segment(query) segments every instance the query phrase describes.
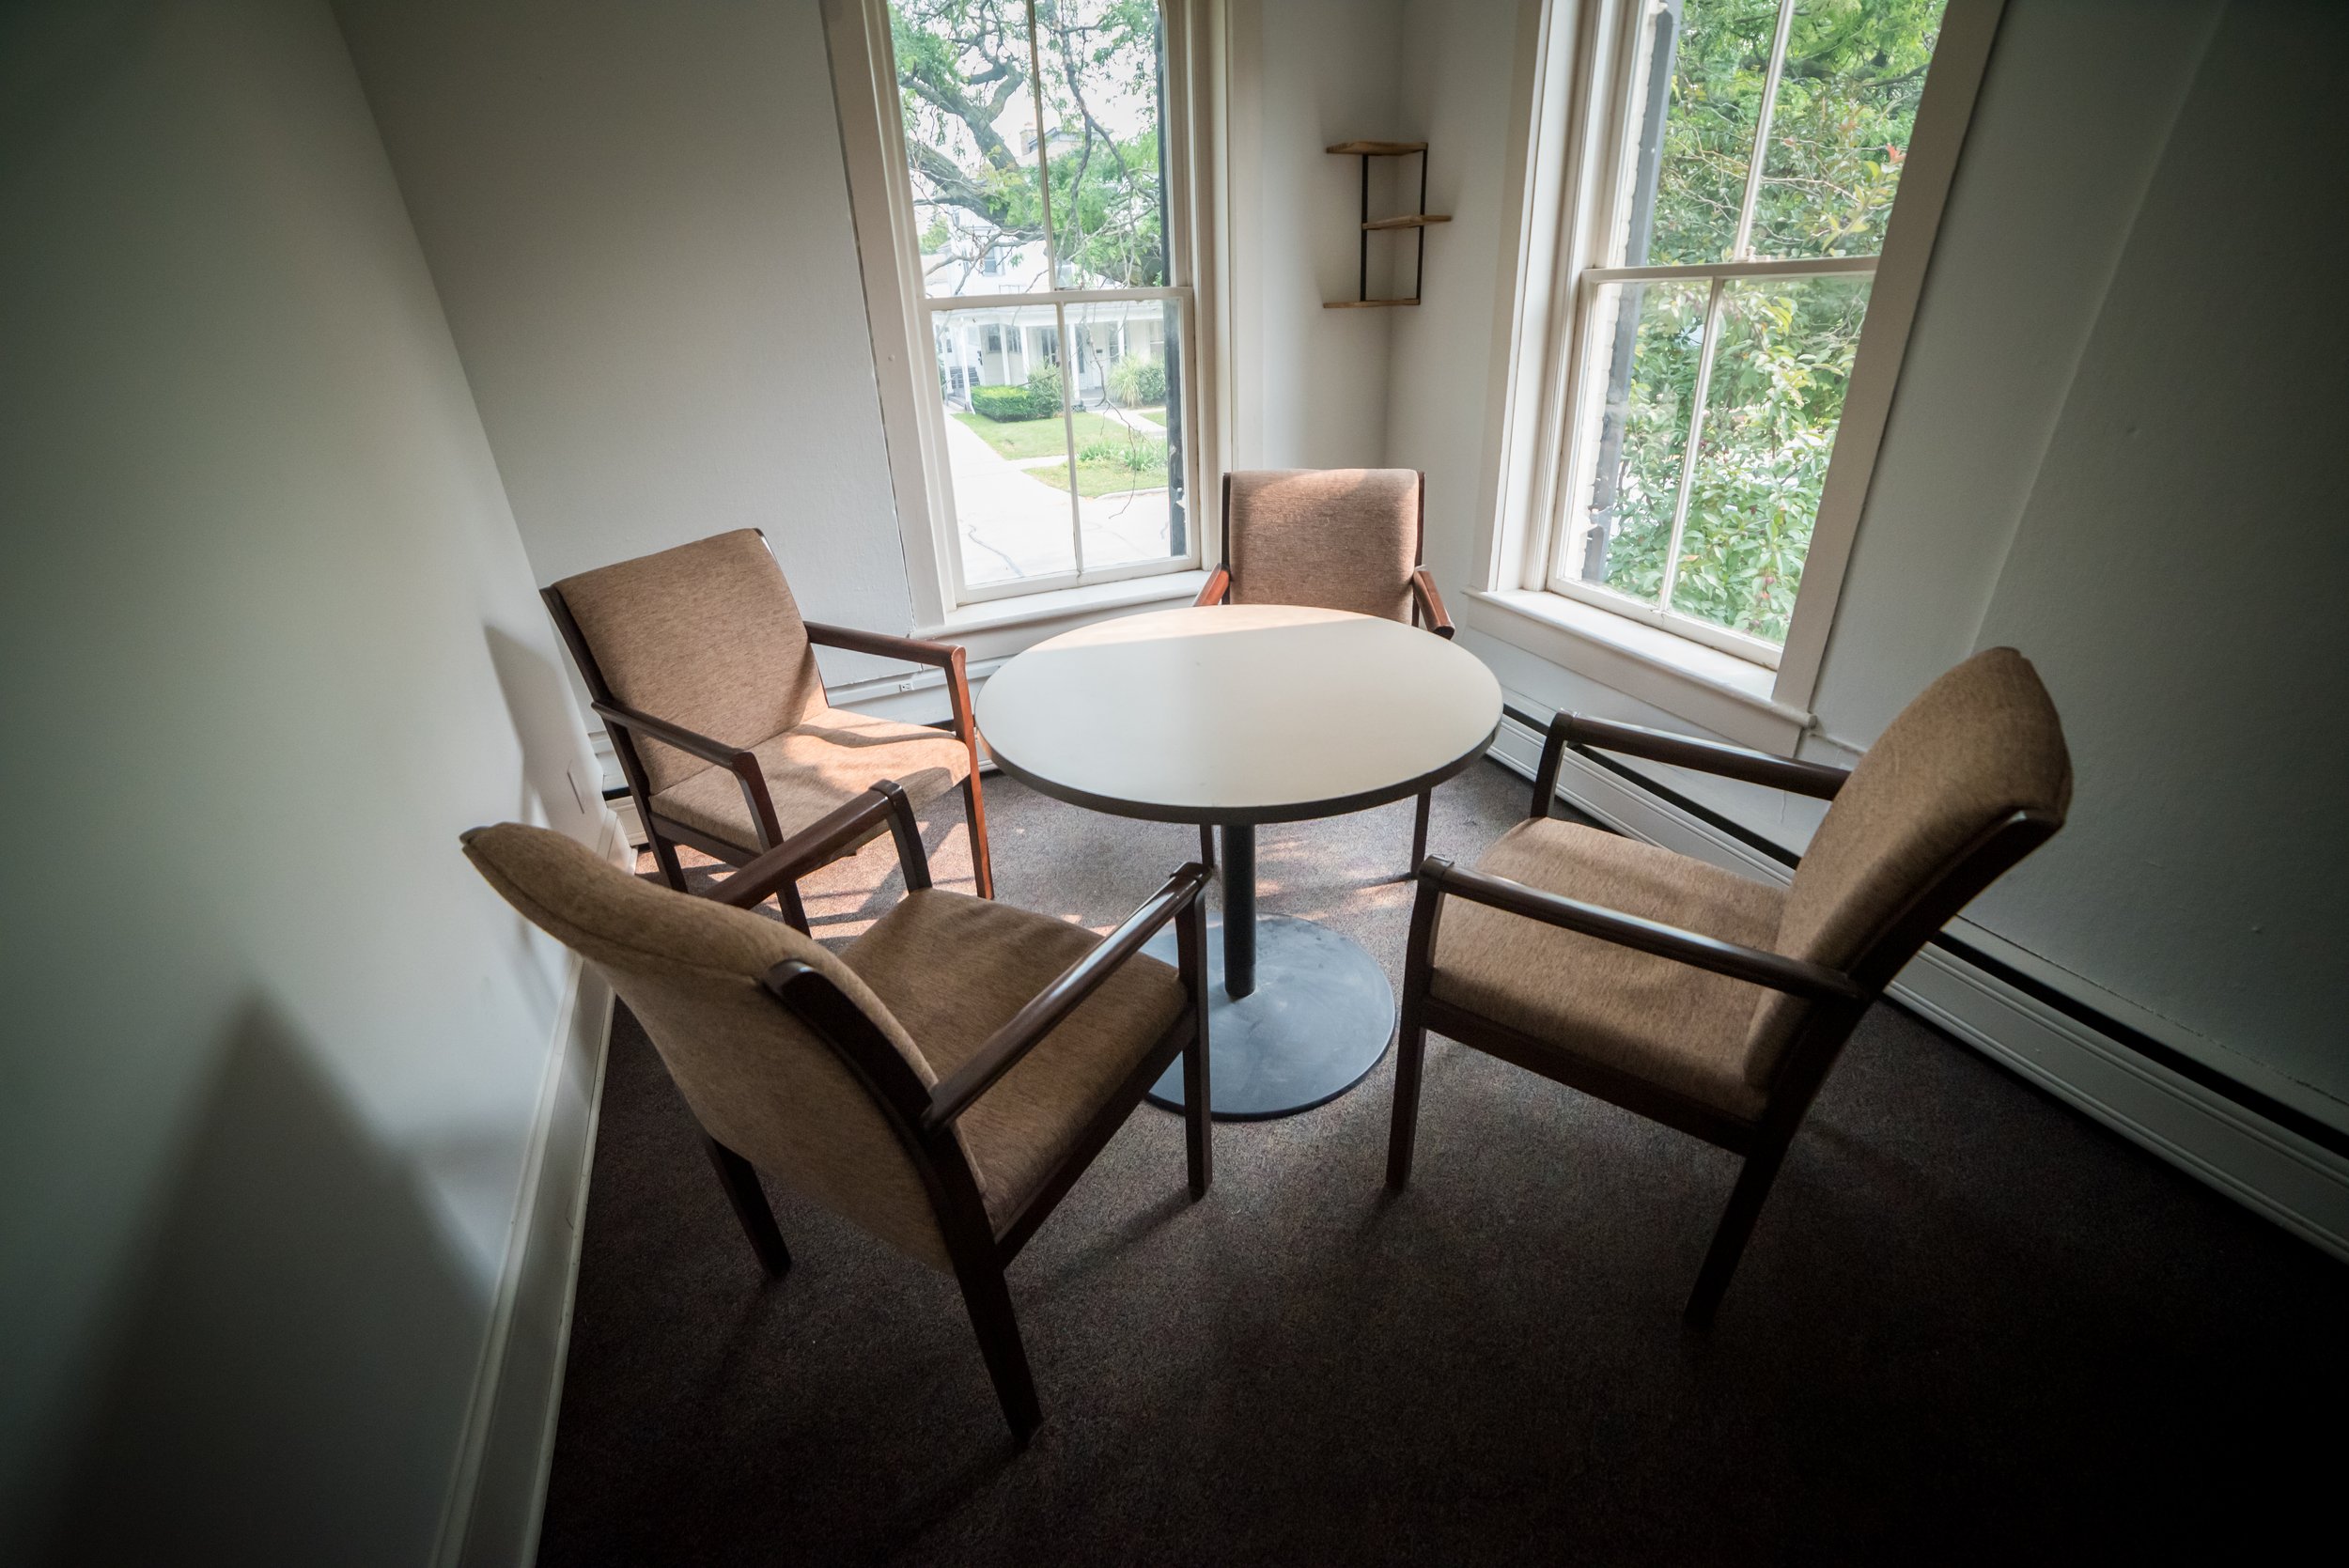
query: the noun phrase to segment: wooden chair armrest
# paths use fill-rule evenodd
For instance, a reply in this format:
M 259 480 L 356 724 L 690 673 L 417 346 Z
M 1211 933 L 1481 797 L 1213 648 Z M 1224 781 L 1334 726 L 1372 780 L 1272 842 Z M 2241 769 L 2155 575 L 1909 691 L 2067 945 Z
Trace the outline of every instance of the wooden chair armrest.
M 1424 567 L 1415 568 L 1410 579 L 1410 585 L 1423 623 L 1427 629 L 1445 638 L 1454 637 L 1455 629 L 1444 606 L 1431 576 Z
M 1553 720 L 1553 730 L 1563 725 L 1563 743 L 1663 762 L 1712 774 L 1766 785 L 1822 800 L 1832 800 L 1849 777 L 1849 769 L 1774 755 L 1721 742 L 1700 739 L 1573 713 L 1563 713 Z
M 928 865 L 909 797 L 895 782 L 884 780 L 796 835 L 755 858 L 708 893 L 713 901 L 748 909 L 832 859 L 845 846 L 868 835 L 876 823 L 885 817 L 894 835 L 909 892 L 932 886 Z
M 960 1115 L 1165 924 L 1195 900 L 1206 885 L 1208 873 L 1194 862 L 1182 867 L 1126 921 L 1043 989 L 998 1030 L 961 1067 L 936 1087 L 923 1123 L 926 1131 L 947 1124 Z
M 1535 776 L 1532 816 L 1548 816 L 1566 749 L 1603 751 L 1655 760 L 1823 800 L 1833 800 L 1849 777 L 1848 768 L 1782 757 L 1724 743 L 1695 738 L 1561 710 L 1545 725 L 1530 714 L 1504 704 L 1504 716 L 1529 728 L 1546 730 L 1544 748 Z
M 1441 857 L 1431 857 L 1421 866 L 1422 895 L 1454 896 L 1694 967 L 1812 1000 L 1849 1002 L 1865 1000 L 1865 993 L 1852 977 L 1824 966 L 1707 936 L 1604 907 L 1581 902 L 1505 878 L 1459 868 Z
M 810 640 L 815 644 L 883 657 L 900 658 L 910 662 L 942 668 L 953 666 L 964 654 L 961 644 L 874 632 L 807 621 L 803 627 Z
M 755 768 L 755 757 L 748 750 L 734 746 L 615 702 L 594 701 L 590 705 L 596 712 L 612 722 L 658 740 L 714 765 L 739 770 L 744 758 Z
M 770 841 L 782 836 L 763 769 L 754 752 L 730 745 L 616 703 L 595 701 L 590 706 L 611 722 L 640 733 L 733 772 L 753 820 Z
M 1219 566 L 1213 572 L 1194 602 L 1194 607 L 1205 607 L 1222 603 L 1229 594 L 1231 582 L 1228 570 Z

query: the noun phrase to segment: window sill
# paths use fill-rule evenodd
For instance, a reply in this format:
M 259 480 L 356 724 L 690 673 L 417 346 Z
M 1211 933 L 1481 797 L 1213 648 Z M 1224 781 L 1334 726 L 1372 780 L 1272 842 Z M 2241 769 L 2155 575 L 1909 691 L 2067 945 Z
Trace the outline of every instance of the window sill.
M 1145 608 L 1171 608 L 1192 601 L 1204 587 L 1210 574 L 1200 568 L 977 602 L 951 610 L 939 623 L 915 629 L 914 636 L 963 644 L 972 661 L 1004 659 L 1046 638 L 1104 617 Z
M 1657 627 L 1558 595 L 1535 590 L 1470 591 L 1462 618 L 1470 629 L 1629 695 L 1724 738 L 1781 755 L 1791 755 L 1812 722 L 1812 714 L 1774 700 L 1775 672 Z

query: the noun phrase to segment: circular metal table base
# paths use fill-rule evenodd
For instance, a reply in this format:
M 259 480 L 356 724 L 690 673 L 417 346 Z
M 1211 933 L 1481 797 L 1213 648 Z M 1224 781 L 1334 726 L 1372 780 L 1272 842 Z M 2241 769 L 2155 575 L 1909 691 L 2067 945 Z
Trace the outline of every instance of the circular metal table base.
M 1331 1100 L 1361 1080 L 1381 1060 L 1393 1038 L 1397 1015 L 1393 990 L 1384 971 L 1358 942 L 1309 920 L 1268 916 L 1256 922 L 1256 988 L 1236 1002 L 1223 992 L 1224 953 L 1221 919 L 1211 918 L 1207 952 L 1212 1115 L 1226 1119 L 1264 1119 L 1301 1111 Z M 1150 1101 L 1171 1110 L 1184 1108 L 1182 1064 L 1178 1057 L 1149 1091 Z M 1170 926 L 1143 949 L 1171 966 L 1176 962 L 1175 933 Z

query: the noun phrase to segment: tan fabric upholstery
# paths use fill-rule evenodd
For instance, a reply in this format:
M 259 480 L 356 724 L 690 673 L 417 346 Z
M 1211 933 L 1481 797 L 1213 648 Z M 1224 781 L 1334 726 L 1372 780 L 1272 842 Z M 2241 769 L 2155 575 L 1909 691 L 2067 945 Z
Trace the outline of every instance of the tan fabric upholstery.
M 580 574 L 554 584 L 619 703 L 730 745 L 745 748 L 791 729 L 824 703 L 824 691 L 800 612 L 763 537 L 747 528 Z M 635 740 L 656 795 L 705 770 L 708 762 L 640 736 Z
M 487 879 L 522 914 L 598 967 L 646 1029 L 695 1116 L 713 1137 L 795 1189 L 924 1261 L 944 1269 L 950 1265 L 921 1176 L 863 1085 L 758 983 L 773 963 L 795 957 L 825 973 L 878 1024 L 926 1082 L 937 1081 L 929 1064 L 888 1009 L 857 974 L 817 944 L 776 921 L 659 888 L 605 863 L 572 840 L 548 831 L 509 823 L 466 834 L 465 852 Z
M 1731 1115 L 1750 1119 L 1759 1114 L 1764 1095 L 1747 1078 L 1745 1056 L 1760 987 L 1457 898 L 1445 901 L 1434 953 L 1430 994 L 1588 1061 L 1634 1075 Z M 1780 924 L 1781 892 L 1664 849 L 1562 820 L 1533 819 L 1513 828 L 1476 863 L 1481 872 L 1742 944 L 1766 947 Z
M 818 706 L 796 727 L 750 747 L 759 758 L 783 834 L 787 837 L 863 793 L 880 779 L 894 779 L 918 806 L 957 785 L 969 773 L 969 751 L 963 739 L 944 732 Z M 653 810 L 686 826 L 748 850 L 759 848 L 755 824 L 736 775 L 727 768 L 709 766 L 652 796 Z
M 1232 474 L 1227 547 L 1234 603 L 1298 605 L 1345 611 L 1406 622 L 1413 615 L 1409 582 L 1420 549 L 1421 477 L 1411 470 L 1237 471 Z
M 2054 706 L 2029 661 L 2013 648 L 1982 651 L 1937 679 L 1902 711 L 1858 764 L 1813 837 L 1787 893 L 1782 920 L 1768 944 L 1786 954 L 1843 970 L 1853 965 L 1953 858 L 1991 827 L 2017 811 L 2047 812 L 2060 821 L 2067 811 L 2073 784 L 2068 752 Z M 1766 1088 L 1781 1064 L 1804 1009 L 1797 1000 L 1772 993 L 1758 1006 L 1747 1068 L 1750 1083 Z
M 1082 927 L 998 903 L 934 890 L 911 893 L 852 945 L 845 958 L 916 1039 L 941 1076 L 949 1075 L 1054 978 L 1093 948 L 1099 939 Z M 1184 994 L 1175 970 L 1139 955 L 1120 967 L 1095 993 L 967 1110 L 957 1123 L 991 1218 L 1002 1231 L 1063 1160 L 1112 1088 L 1131 1073 L 1183 1010 Z

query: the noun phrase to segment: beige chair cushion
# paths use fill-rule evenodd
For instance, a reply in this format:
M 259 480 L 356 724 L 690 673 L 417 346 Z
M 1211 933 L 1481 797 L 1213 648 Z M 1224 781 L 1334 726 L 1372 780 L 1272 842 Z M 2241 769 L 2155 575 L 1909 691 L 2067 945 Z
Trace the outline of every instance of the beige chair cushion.
M 710 1135 L 793 1188 L 935 1267 L 951 1266 L 922 1177 L 858 1079 L 758 982 L 773 964 L 795 957 L 823 972 L 872 1018 L 928 1084 L 937 1075 L 889 1009 L 848 965 L 780 922 L 656 887 L 601 861 L 574 841 L 545 830 L 509 823 L 465 834 L 465 852 L 484 877 L 522 914 L 598 967 L 646 1030 L 695 1116 Z
M 850 946 L 844 957 L 914 1037 L 941 1077 L 949 1076 L 1002 1025 L 1099 940 L 1083 927 L 994 902 L 932 889 L 910 893 Z M 1139 955 L 1130 959 L 970 1109 L 957 1123 L 998 1233 L 1011 1222 L 1066 1156 L 1112 1089 L 1135 1069 L 1181 1012 L 1185 997 L 1175 970 Z
M 941 731 L 819 706 L 797 727 L 750 747 L 759 759 L 784 835 L 787 837 L 851 800 L 882 779 L 894 779 L 917 806 L 957 785 L 970 772 L 969 751 L 963 739 Z M 691 829 L 750 851 L 760 846 L 755 824 L 736 775 L 728 768 L 713 765 L 652 796 L 652 810 Z
M 1989 829 L 2017 811 L 2046 812 L 2061 821 L 2068 809 L 2073 780 L 2068 753 L 2056 710 L 2029 661 L 2011 647 L 1981 652 L 1938 678 L 1898 714 L 1852 771 L 1810 844 L 1786 895 L 1782 921 L 1766 944 L 1785 954 L 1843 970 L 1851 967 L 1954 858 Z M 1747 1067 L 1750 1081 L 1759 1088 L 1770 1084 L 1798 1027 L 1805 1004 L 1773 992 L 1757 1007 Z
M 1759 986 L 1456 898 L 1444 901 L 1430 980 L 1430 995 L 1510 1027 L 1560 1052 L 1636 1076 L 1736 1118 L 1758 1117 L 1765 1095 L 1747 1079 L 1745 1058 Z M 1573 823 L 1534 818 L 1511 829 L 1476 863 L 1480 872 L 1745 945 L 1766 946 L 1781 922 L 1781 891 L 1657 847 Z
M 1227 548 L 1234 603 L 1298 605 L 1345 611 L 1406 622 L 1413 616 L 1409 582 L 1420 551 L 1421 477 L 1414 470 L 1238 471 L 1232 474 Z
M 621 704 L 730 745 L 747 746 L 794 728 L 824 702 L 824 690 L 800 613 L 765 539 L 747 528 L 570 577 L 553 584 L 579 628 L 605 682 Z M 708 768 L 708 761 L 639 736 L 635 741 L 655 795 Z

